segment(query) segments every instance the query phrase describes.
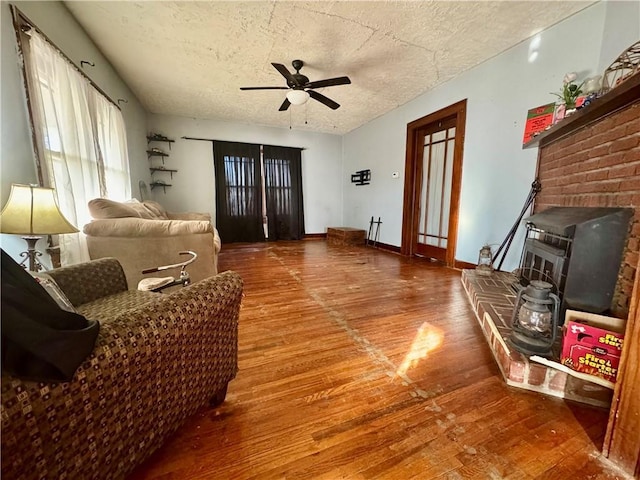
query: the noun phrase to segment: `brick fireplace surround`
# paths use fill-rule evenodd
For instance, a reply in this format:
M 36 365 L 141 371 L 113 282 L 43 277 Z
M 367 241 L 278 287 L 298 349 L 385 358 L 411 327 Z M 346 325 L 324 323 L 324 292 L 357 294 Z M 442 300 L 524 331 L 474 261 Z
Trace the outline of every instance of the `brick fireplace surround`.
M 636 207 L 631 222 L 631 230 L 624 253 L 611 308 L 614 316 L 626 318 L 629 312 L 629 305 L 638 258 L 640 234 L 640 188 L 640 101 L 629 106 L 548 145 L 539 148 L 538 175 L 543 188 L 536 198 L 534 211 L 537 213 L 553 206 L 598 207 Z
M 559 123 L 530 142 L 525 148 L 539 146 L 537 173 L 543 187 L 534 204 L 534 214 L 553 206 L 572 207 L 632 207 L 634 211 L 611 306 L 611 315 L 627 319 L 636 270 L 640 240 L 640 149 L 640 73 L 591 105 Z M 515 281 L 515 276 L 505 272 L 495 272 L 489 277 L 479 275 L 473 270 L 464 270 L 462 281 L 483 331 L 506 382 L 510 385 L 604 407 L 608 406 L 612 395 L 611 390 L 587 381 L 572 377 L 564 372 L 538 364 L 508 346 L 505 341 L 510 332 L 510 320 L 516 295 L 509 285 Z

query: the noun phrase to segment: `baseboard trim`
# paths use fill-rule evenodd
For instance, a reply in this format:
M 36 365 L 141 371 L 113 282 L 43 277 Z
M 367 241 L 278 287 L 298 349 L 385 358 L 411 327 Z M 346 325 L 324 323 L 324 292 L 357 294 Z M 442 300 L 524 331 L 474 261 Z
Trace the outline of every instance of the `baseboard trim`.
M 327 235 L 326 233 L 308 233 L 310 234 L 306 234 L 303 236 L 303 240 L 317 240 L 326 239 Z
M 400 247 L 392 245 L 379 242 L 378 242 L 374 244 L 372 243 L 366 246 L 374 247 L 383 250 L 389 251 L 393 253 L 399 254 L 402 252 L 401 251 Z
M 371 243 L 365 245 L 365 246 L 372 247 L 382 250 L 388 251 L 397 254 L 401 254 L 401 247 L 384 243 L 378 242 L 374 245 L 371 241 Z M 475 269 L 477 264 L 470 263 L 465 261 L 455 260 L 453 268 L 462 270 L 465 269 Z M 328 234 L 324 233 L 311 233 L 309 234 L 305 234 L 303 238 L 305 240 L 326 240 Z

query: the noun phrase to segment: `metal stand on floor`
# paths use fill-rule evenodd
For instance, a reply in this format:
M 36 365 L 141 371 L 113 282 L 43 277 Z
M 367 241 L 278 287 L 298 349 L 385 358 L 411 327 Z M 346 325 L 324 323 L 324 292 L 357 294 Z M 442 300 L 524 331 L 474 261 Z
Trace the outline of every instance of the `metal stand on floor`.
M 375 247 L 378 241 L 379 237 L 379 232 L 381 223 L 381 217 L 378 217 L 378 221 L 374 221 L 374 217 L 372 215 L 370 222 L 369 230 L 368 233 L 366 241 L 366 245 L 368 245 L 372 244 L 372 240 L 371 237 L 373 230 L 373 226 L 375 223 L 376 227 L 375 234 L 373 240 L 373 246 Z
M 495 264 L 502 252 L 502 257 L 495 270 L 500 270 L 505 259 L 508 251 L 515 236 L 518 228 L 522 219 L 533 202 L 536 196 L 541 190 L 541 184 L 537 178 L 532 182 L 530 191 L 523 207 L 518 217 L 506 237 L 493 256 L 492 263 Z

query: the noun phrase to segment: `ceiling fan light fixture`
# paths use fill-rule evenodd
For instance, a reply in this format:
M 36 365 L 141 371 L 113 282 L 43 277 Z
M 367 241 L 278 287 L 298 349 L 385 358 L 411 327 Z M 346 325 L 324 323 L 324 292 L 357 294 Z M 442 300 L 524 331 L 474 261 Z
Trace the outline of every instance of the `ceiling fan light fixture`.
M 309 93 L 304 90 L 300 89 L 292 89 L 287 92 L 286 97 L 292 105 L 301 105 L 307 102 L 309 98 Z
M 287 90 L 286 97 L 278 110 L 281 111 L 287 111 L 291 105 L 304 105 L 310 98 L 334 110 L 339 108 L 340 104 L 327 97 L 315 90 L 334 86 L 351 84 L 351 80 L 346 76 L 326 79 L 315 81 L 309 81 L 309 78 L 298 72 L 304 63 L 300 60 L 295 60 L 291 63 L 297 73 L 293 74 L 284 65 L 277 63 L 272 63 L 272 66 L 284 77 L 287 86 L 240 87 L 241 90 Z

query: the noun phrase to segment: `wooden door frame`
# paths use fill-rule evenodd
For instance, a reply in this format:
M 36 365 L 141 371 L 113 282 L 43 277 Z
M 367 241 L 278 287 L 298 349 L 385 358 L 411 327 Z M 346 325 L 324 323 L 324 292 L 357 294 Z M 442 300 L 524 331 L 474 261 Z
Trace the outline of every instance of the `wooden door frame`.
M 640 475 L 640 437 L 638 433 L 640 429 L 640 385 L 639 381 L 640 365 L 640 258 L 637 265 L 629 315 L 627 321 L 623 347 L 608 423 L 603 449 L 603 454 L 627 474 L 632 475 L 637 479 Z
M 452 181 L 452 196 L 450 205 L 447 247 L 445 263 L 452 268 L 455 264 L 455 258 L 459 213 L 459 204 L 462 170 L 462 165 L 466 118 L 466 110 L 467 100 L 465 99 L 438 111 L 409 123 L 407 129 L 403 213 L 401 249 L 401 254 L 409 256 L 414 255 L 413 248 L 413 240 L 417 226 L 415 201 L 416 165 L 418 161 L 422 160 L 423 140 L 420 135 L 420 130 L 430 124 L 454 116 L 456 117 L 456 133 L 454 145 Z

